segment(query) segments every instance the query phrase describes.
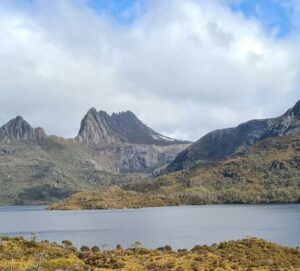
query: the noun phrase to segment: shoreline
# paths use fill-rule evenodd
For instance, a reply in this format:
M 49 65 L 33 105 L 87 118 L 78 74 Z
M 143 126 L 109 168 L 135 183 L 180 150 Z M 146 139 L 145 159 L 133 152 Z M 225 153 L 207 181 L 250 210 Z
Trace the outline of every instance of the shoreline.
M 267 206 L 288 205 L 299 205 L 300 203 L 298 202 L 294 202 L 288 203 L 284 202 L 282 203 L 239 203 L 219 204 L 211 204 L 191 205 L 175 205 L 155 206 L 149 206 L 130 208 L 126 208 L 128 207 L 122 208 L 80 208 L 76 209 L 66 208 L 67 209 L 61 208 L 54 208 L 50 205 L 44 210 L 51 211 L 84 211 L 95 210 L 93 211 L 100 210 L 140 210 L 152 208 L 162 208 L 183 207 L 212 207 L 216 206 L 221 207 L 221 206 L 228 207 L 232 206 L 233 207 L 239 206 L 241 207 L 245 207 L 254 206 L 252 207 L 259 206 Z
M 27 205 L 29 204 L 21 205 L 0 205 L 0 211 L 1 209 L 16 208 L 38 208 L 43 209 L 47 211 L 93 211 L 91 210 L 98 211 L 104 210 L 112 211 L 117 210 L 115 211 L 126 210 L 140 210 L 147 209 L 160 208 L 193 207 L 230 207 L 230 206 L 234 207 L 239 206 L 239 207 L 262 206 L 278 206 L 283 205 L 281 206 L 294 205 L 300 205 L 300 202 L 280 202 L 276 203 L 239 203 L 217 204 L 210 204 L 188 205 L 176 205 L 154 206 L 145 207 L 129 208 L 110 208 L 96 209 L 98 208 L 92 209 L 79 209 L 75 210 L 65 209 L 49 209 L 49 208 L 52 204 L 46 205 L 48 204 L 41 204 Z

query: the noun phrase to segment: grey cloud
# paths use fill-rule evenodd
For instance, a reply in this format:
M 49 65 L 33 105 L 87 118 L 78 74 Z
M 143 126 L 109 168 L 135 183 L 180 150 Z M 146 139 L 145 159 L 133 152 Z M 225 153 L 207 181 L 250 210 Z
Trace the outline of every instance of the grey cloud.
M 216 46 L 226 47 L 226 48 L 230 45 L 233 40 L 234 37 L 233 34 L 226 32 L 222 31 L 218 25 L 214 22 L 209 22 L 207 26 L 209 32 L 210 32 L 212 39 L 213 39 Z

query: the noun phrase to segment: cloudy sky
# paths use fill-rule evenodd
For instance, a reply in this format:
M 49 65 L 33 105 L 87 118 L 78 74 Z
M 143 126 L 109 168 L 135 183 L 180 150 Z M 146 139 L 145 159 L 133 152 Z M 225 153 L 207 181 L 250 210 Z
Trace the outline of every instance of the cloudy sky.
M 300 0 L 106 0 L 0 0 L 0 126 L 17 115 L 21 115 L 34 127 L 43 126 L 48 134 L 71 137 L 77 134 L 81 118 L 91 106 L 110 113 L 131 110 L 149 126 L 160 132 L 173 137 L 194 140 L 214 129 L 232 126 L 250 119 L 280 115 L 300 98 Z

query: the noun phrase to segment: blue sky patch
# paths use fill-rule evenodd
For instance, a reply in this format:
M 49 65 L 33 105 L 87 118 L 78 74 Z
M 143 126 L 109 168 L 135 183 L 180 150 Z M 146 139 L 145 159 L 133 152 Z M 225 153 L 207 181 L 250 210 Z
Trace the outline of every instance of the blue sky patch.
M 278 0 L 243 0 L 230 5 L 234 11 L 239 11 L 243 13 L 246 17 L 250 19 L 254 18 L 259 20 L 262 24 L 267 32 L 271 33 L 275 33 L 276 37 L 283 37 L 288 35 L 292 29 L 292 10 L 287 6 L 286 2 Z
M 144 1 L 138 0 L 88 0 L 88 5 L 97 12 L 101 13 L 105 13 L 113 18 L 118 22 L 122 24 L 129 24 L 134 21 L 136 15 L 134 11 L 135 8 L 137 3 L 141 3 Z

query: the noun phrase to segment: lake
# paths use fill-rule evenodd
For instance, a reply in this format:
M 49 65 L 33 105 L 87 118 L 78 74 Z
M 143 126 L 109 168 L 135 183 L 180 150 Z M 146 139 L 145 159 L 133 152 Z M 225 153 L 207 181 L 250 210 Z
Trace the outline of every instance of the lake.
M 220 205 L 168 207 L 120 210 L 96 210 L 74 211 L 47 211 L 42 207 L 25 206 L 21 207 L 0 207 L 0 235 L 21 235 L 29 238 L 33 231 L 37 232 L 39 240 L 47 240 L 59 242 L 63 240 L 70 240 L 78 247 L 84 244 L 89 246 L 96 245 L 100 247 L 108 245 L 112 249 L 117 243 L 127 248 L 136 241 L 140 241 L 145 247 L 154 248 L 168 244 L 175 248 L 191 248 L 197 244 L 208 244 L 228 240 L 238 239 L 250 236 L 260 237 L 280 244 L 292 246 L 300 245 L 300 204 L 289 204 L 285 205 Z

